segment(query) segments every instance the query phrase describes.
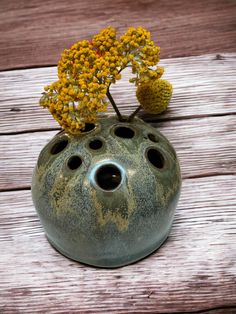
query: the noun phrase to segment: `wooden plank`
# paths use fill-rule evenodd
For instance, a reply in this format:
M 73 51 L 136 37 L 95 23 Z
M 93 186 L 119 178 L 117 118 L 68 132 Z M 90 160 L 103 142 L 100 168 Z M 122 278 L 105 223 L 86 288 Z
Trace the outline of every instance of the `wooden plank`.
M 236 176 L 228 175 L 184 180 L 180 202 L 176 214 L 172 230 L 167 242 L 157 251 L 147 258 L 133 265 L 113 270 L 106 270 L 89 267 L 72 261 L 64 257 L 54 250 L 47 242 L 32 203 L 30 191 L 0 192 L 0 210 L 1 214 L 0 227 L 0 313 L 21 313 L 177 313 L 192 312 L 205 313 L 205 310 L 213 308 L 209 313 L 235 313 L 236 305 L 236 252 L 235 248 L 236 238 L 235 224 L 236 220 Z
M 191 117 L 226 114 L 236 112 L 235 106 L 236 80 L 236 54 L 222 54 L 220 59 L 212 54 L 202 56 L 170 59 L 161 61 L 161 65 L 165 66 L 166 72 L 164 76 L 172 82 L 174 87 L 174 95 L 168 110 L 163 115 L 157 116 L 160 120 Z M 0 88 L 1 92 L 0 103 L 0 134 L 12 132 L 19 132 L 31 130 L 56 128 L 58 125 L 51 117 L 47 110 L 39 107 L 38 102 L 44 86 L 56 80 L 56 67 L 50 68 L 40 68 L 25 70 L 9 71 L 0 73 Z M 125 70 L 124 78 L 115 85 L 112 89 L 113 94 L 121 110 L 124 114 L 128 114 L 135 110 L 138 104 L 135 94 L 135 87 L 128 82 L 129 73 Z M 158 118 L 153 116 L 141 115 L 147 119 L 153 119 Z M 109 111 L 111 114 L 112 110 L 110 107 Z
M 0 70 L 56 64 L 63 49 L 70 47 L 74 42 L 86 38 L 90 38 L 101 29 L 110 25 L 117 27 L 120 34 L 129 26 L 142 26 L 147 28 L 152 32 L 154 40 L 162 47 L 162 57 L 173 57 L 186 56 L 219 51 L 231 52 L 235 51 L 235 38 L 236 34 L 235 23 L 236 8 L 234 0 L 207 0 L 207 6 L 205 0 L 191 1 L 140 0 L 132 1 L 120 0 L 116 1 L 104 0 L 95 1 L 89 0 L 72 0 L 68 3 L 62 0 L 52 2 L 48 0 L 42 1 L 30 0 L 26 2 L 22 0 L 16 1 L 1 0 L 0 9 Z
M 212 117 L 160 122 L 153 125 L 163 132 L 175 147 L 180 160 L 183 178 L 214 175 L 215 174 L 225 174 L 236 173 L 236 131 L 235 127 L 236 119 L 236 115 L 227 115 L 219 117 Z M 48 131 L 46 132 L 37 132 L 13 135 L 4 135 L 0 136 L 0 190 L 26 188 L 30 188 L 32 171 L 40 151 L 43 147 L 58 131 Z

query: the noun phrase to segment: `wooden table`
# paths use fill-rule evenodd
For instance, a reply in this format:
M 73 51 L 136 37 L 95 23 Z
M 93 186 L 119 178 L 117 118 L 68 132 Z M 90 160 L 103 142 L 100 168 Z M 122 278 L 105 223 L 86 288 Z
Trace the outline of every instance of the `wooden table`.
M 92 0 L 70 1 L 2 0 L 0 6 L 0 204 L 0 313 L 212 313 L 236 313 L 236 116 L 235 90 L 236 82 L 235 42 L 236 36 L 235 26 L 236 6 L 233 0 L 166 1 L 144 0 L 128 1 Z M 174 84 L 174 96 L 167 112 L 159 117 L 141 116 L 161 130 L 175 146 L 181 163 L 183 182 L 182 193 L 169 239 L 160 249 L 146 259 L 132 265 L 114 270 L 98 269 L 82 265 L 63 257 L 50 246 L 46 239 L 32 203 L 30 189 L 32 171 L 40 151 L 58 130 L 58 126 L 46 111 L 38 107 L 38 102 L 43 86 L 56 79 L 55 65 L 62 50 L 78 40 L 89 37 L 108 25 L 115 25 L 121 33 L 129 25 L 141 25 L 150 29 L 155 40 L 162 48 L 162 63 L 166 70 L 165 77 Z M 124 80 L 114 88 L 114 96 L 125 114 L 131 112 L 137 105 L 133 89 Z

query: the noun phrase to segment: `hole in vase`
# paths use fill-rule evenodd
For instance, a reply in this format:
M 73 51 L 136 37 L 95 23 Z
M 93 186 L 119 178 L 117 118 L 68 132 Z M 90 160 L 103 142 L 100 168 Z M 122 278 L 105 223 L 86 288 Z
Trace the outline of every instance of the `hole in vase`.
M 114 132 L 116 136 L 123 138 L 128 138 L 130 139 L 134 137 L 135 133 L 132 129 L 128 127 L 120 126 L 121 127 L 117 127 Z
M 158 143 L 158 140 L 156 136 L 157 135 L 155 135 L 151 133 L 150 133 L 147 135 L 149 140 L 151 140 L 151 141 L 156 143 L 157 141 Z
M 72 156 L 68 161 L 67 166 L 68 164 L 69 169 L 74 170 L 80 167 L 82 163 L 82 159 L 78 156 Z
M 68 140 L 64 139 L 61 140 L 57 142 L 52 146 L 51 151 L 50 151 L 52 155 L 55 155 L 59 153 L 65 149 L 68 144 Z
M 86 133 L 91 131 L 95 128 L 95 124 L 91 123 L 86 123 L 85 126 L 81 131 L 82 133 Z
M 150 148 L 147 153 L 147 157 L 150 163 L 155 167 L 159 169 L 162 169 L 164 166 L 164 161 L 165 161 L 163 156 L 161 152 L 156 149 L 152 148 Z
M 103 142 L 102 141 L 98 139 L 93 139 L 95 140 L 90 141 L 89 146 L 92 150 L 96 150 L 100 149 L 103 145 Z
M 116 189 L 120 184 L 121 182 L 122 177 L 119 168 L 114 165 L 112 165 L 106 164 L 108 165 L 101 166 L 97 171 L 95 176 L 97 185 L 104 190 L 109 191 Z

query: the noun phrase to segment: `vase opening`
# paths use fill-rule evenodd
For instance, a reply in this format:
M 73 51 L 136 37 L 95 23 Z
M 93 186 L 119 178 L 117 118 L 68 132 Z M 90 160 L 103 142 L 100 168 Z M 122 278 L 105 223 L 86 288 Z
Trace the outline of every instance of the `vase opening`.
M 123 138 L 127 138 L 129 139 L 133 138 L 135 134 L 134 130 L 129 127 L 121 126 L 120 126 L 116 128 L 114 132 L 116 136 Z
M 74 170 L 80 167 L 82 163 L 82 159 L 78 156 L 74 156 L 70 157 L 70 158 L 67 163 L 67 166 L 70 168 L 68 169 Z
M 102 148 L 103 144 L 103 142 L 99 139 L 93 139 L 95 140 L 91 140 L 89 144 L 89 147 L 93 150 L 97 150 L 101 148 Z
M 95 127 L 96 125 L 93 123 L 86 123 L 85 126 L 81 131 L 82 133 L 86 133 L 92 131 Z
M 164 166 L 165 160 L 161 152 L 158 150 L 154 148 L 149 148 L 147 152 L 147 158 L 151 164 L 155 167 L 159 169 L 162 169 Z
M 68 140 L 66 139 L 62 139 L 60 140 L 53 145 L 50 151 L 52 155 L 55 155 L 59 153 L 65 149 L 68 144 Z
M 157 137 L 153 134 L 151 133 L 150 133 L 146 136 L 148 136 L 148 139 L 155 143 L 159 142 L 158 141 Z
M 114 165 L 110 164 L 108 164 L 100 167 L 97 171 L 95 175 L 95 179 L 98 186 L 102 189 L 106 191 L 111 191 L 116 189 L 120 185 L 122 178 L 121 172 L 120 172 L 119 168 Z

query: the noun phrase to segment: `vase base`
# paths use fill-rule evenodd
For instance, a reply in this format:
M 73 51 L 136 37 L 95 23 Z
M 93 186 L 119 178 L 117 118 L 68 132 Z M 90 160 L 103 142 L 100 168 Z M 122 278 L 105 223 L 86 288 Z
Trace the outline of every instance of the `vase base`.
M 117 268 L 129 265 L 137 262 L 145 258 L 153 253 L 157 250 L 164 244 L 168 237 L 169 236 L 170 230 L 169 230 L 167 234 L 159 241 L 152 246 L 147 249 L 146 249 L 132 257 L 130 255 L 128 258 L 120 259 L 119 260 L 117 258 L 111 259 L 95 260 L 97 261 L 88 260 L 81 258 L 73 256 L 72 255 L 61 248 L 52 240 L 46 235 L 46 237 L 51 246 L 57 251 L 64 256 L 72 260 L 89 266 L 101 268 L 109 268 L 107 269 Z

